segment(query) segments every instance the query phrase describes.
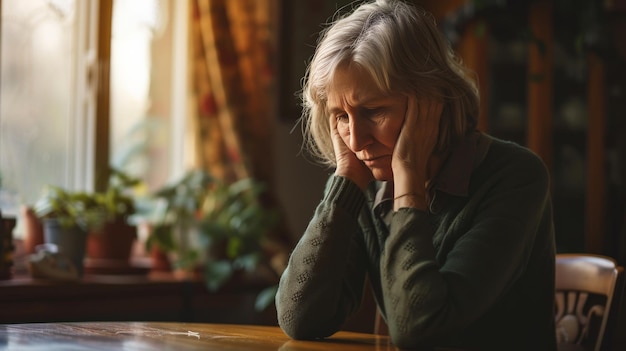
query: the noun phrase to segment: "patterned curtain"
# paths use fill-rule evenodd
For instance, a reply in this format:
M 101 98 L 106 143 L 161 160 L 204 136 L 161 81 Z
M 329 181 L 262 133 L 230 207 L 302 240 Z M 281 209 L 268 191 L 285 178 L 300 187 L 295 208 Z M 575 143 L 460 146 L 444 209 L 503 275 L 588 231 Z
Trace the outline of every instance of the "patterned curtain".
M 265 183 L 269 189 L 261 200 L 265 205 L 281 212 L 273 190 L 273 163 L 272 136 L 273 124 L 272 106 L 275 78 L 272 71 L 272 15 L 278 0 L 192 0 L 192 19 L 191 34 L 193 51 L 191 76 L 194 83 L 196 110 L 194 137 L 196 148 L 196 164 L 218 178 L 229 181 L 250 177 Z M 286 265 L 285 252 L 292 243 L 283 217 L 271 236 L 268 248 L 273 256 L 273 265 L 282 266 Z M 279 272 L 280 267 L 273 267 Z
M 271 13 L 273 0 L 192 0 L 192 28 L 193 66 L 192 78 L 194 85 L 197 110 L 196 139 L 196 163 L 218 178 L 230 181 L 252 176 L 271 185 L 272 179 L 273 156 L 271 138 L 272 125 L 271 106 L 273 86 L 273 77 L 270 63 L 271 45 Z

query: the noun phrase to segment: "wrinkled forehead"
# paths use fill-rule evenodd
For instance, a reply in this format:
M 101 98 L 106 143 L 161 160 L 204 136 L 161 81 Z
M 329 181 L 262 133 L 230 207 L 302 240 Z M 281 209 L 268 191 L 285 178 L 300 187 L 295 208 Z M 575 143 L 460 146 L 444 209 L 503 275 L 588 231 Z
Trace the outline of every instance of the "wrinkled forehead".
M 345 61 L 330 69 L 324 88 L 324 100 L 328 103 L 329 94 L 336 94 L 341 95 L 350 94 L 355 100 L 364 97 L 361 95 L 368 95 L 387 96 L 392 95 L 391 90 L 386 87 L 379 79 L 376 79 L 376 73 L 359 63 L 354 61 Z
M 373 80 L 362 68 L 352 65 L 340 67 L 336 70 L 328 84 L 327 93 L 327 107 L 330 108 L 343 102 L 353 105 L 376 96 L 381 96 L 382 93 Z

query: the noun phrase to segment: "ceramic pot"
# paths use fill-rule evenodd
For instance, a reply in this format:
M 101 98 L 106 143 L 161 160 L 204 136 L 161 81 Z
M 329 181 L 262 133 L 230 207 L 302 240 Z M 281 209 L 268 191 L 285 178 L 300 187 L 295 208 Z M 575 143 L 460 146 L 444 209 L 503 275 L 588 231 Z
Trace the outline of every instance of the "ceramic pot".
M 106 222 L 103 227 L 97 230 L 91 231 L 87 239 L 87 257 L 95 259 L 103 259 L 128 262 L 131 256 L 133 246 L 137 237 L 137 230 L 136 226 L 132 226 L 120 219 L 113 222 Z
M 87 232 L 83 229 L 77 226 L 69 227 L 63 227 L 55 218 L 47 218 L 43 220 L 44 241 L 45 243 L 57 245 L 58 253 L 65 255 L 75 266 L 78 272 L 79 276 L 82 276 L 84 267 L 84 261 L 86 249 Z

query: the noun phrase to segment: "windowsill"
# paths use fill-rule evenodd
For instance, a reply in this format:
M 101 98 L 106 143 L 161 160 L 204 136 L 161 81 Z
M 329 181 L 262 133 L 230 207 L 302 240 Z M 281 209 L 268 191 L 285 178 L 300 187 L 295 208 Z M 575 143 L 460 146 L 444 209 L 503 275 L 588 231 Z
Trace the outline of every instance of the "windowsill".
M 258 312 L 254 310 L 254 302 L 262 287 L 240 285 L 214 292 L 209 292 L 200 280 L 182 280 L 169 273 L 151 273 L 143 276 L 131 275 L 85 275 L 79 282 L 67 283 L 33 279 L 28 276 L 16 276 L 8 280 L 0 281 L 0 311 L 0 323 L 27 323 L 31 322 L 108 320 L 113 321 L 174 321 L 252 324 L 275 324 L 273 307 L 268 307 L 268 311 Z
M 15 263 L 12 278 L 0 281 L 0 323 L 20 323 L 66 321 L 174 321 L 220 323 L 257 324 L 276 325 L 274 306 L 269 306 L 265 312 L 257 312 L 254 308 L 254 303 L 259 292 L 274 283 L 251 276 L 242 276 L 215 292 L 208 291 L 201 278 L 187 275 L 183 276 L 171 272 L 151 271 L 148 258 L 138 256 L 132 260 L 134 266 L 138 267 L 137 274 L 94 274 L 86 273 L 78 282 L 65 282 L 37 279 L 33 279 L 29 274 L 24 263 L 28 256 L 21 252 L 19 240 L 16 240 Z

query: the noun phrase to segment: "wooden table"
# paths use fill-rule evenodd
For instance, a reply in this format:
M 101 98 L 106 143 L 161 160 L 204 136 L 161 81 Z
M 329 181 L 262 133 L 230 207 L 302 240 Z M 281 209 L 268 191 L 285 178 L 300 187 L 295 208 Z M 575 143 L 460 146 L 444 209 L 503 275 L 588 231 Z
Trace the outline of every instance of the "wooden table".
M 59 322 L 50 323 L 0 324 L 0 350 L 7 351 L 121 351 L 244 351 L 248 350 L 261 351 L 265 350 L 280 351 L 400 351 L 391 344 L 388 336 L 342 331 L 327 339 L 315 341 L 300 341 L 289 339 L 278 326 L 196 323 L 162 322 Z M 560 345 L 558 351 L 585 351 L 578 345 Z M 464 351 L 458 349 L 436 348 L 435 351 Z
M 98 351 L 121 350 L 128 351 L 169 350 L 175 351 L 214 350 L 226 351 L 233 350 L 270 350 L 274 351 L 325 350 L 360 351 L 374 350 L 378 351 L 395 350 L 386 336 L 341 331 L 328 339 L 317 341 L 298 341 L 289 339 L 277 326 L 262 326 L 222 324 L 163 322 L 75 322 L 73 323 L 50 323 L 10 324 L 0 325 L 0 350 L 13 351 L 64 351 L 93 350 Z

